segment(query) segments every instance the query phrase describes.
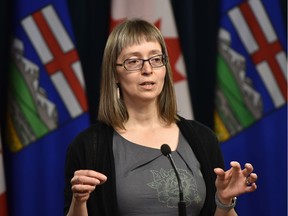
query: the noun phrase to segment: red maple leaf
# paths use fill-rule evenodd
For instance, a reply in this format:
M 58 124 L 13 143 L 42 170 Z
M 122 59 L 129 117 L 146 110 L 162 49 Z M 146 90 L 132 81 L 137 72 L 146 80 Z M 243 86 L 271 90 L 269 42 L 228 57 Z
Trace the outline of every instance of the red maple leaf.
M 167 47 L 169 59 L 173 75 L 174 84 L 175 83 L 186 79 L 186 77 L 181 74 L 176 68 L 176 64 L 180 56 L 181 52 L 179 40 L 178 38 L 166 37 L 164 35 L 164 39 Z M 161 32 L 161 20 L 157 20 L 154 24 Z
M 169 59 L 173 74 L 173 77 L 174 83 L 181 81 L 186 79 L 186 77 L 179 72 L 176 68 L 176 65 L 179 59 L 181 52 L 179 40 L 178 38 L 170 38 L 164 37 L 166 45 L 167 46 Z

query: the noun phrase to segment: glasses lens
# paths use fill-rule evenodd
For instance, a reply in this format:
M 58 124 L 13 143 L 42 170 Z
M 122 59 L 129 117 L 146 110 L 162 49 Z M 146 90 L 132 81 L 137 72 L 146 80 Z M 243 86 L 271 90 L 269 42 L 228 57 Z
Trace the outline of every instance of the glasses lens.
M 127 59 L 126 61 L 125 59 L 124 65 L 127 70 L 137 70 L 142 68 L 142 64 L 143 60 L 139 59 Z
M 164 65 L 164 57 L 163 55 L 159 55 L 159 56 L 152 57 L 149 61 L 151 66 L 154 67 L 160 67 Z
M 152 68 L 162 67 L 162 66 L 166 65 L 166 59 L 165 55 L 159 55 L 152 57 L 149 59 L 145 60 L 137 58 L 131 59 L 126 59 L 124 62 L 124 66 L 127 71 L 141 70 L 143 66 L 145 61 L 149 61 L 149 65 L 150 64 Z

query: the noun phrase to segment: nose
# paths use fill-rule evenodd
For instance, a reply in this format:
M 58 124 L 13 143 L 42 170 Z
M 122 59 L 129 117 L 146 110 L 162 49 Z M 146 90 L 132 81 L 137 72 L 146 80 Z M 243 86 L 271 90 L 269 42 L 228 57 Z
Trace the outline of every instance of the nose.
M 152 66 L 151 66 L 149 61 L 147 60 L 146 59 L 143 63 L 143 66 L 141 71 L 143 72 L 141 73 L 152 73 Z

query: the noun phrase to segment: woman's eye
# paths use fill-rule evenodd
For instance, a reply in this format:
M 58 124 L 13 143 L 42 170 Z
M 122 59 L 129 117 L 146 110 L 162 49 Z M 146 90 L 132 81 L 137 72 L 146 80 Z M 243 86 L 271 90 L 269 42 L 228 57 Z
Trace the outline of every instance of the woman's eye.
M 153 62 L 156 63 L 161 63 L 162 60 L 161 57 L 156 57 L 150 60 Z
M 130 59 L 126 61 L 126 64 L 133 65 L 134 64 L 138 64 L 139 63 L 139 59 Z
M 159 57 L 157 57 L 152 60 L 156 62 L 162 61 L 161 60 L 161 58 Z

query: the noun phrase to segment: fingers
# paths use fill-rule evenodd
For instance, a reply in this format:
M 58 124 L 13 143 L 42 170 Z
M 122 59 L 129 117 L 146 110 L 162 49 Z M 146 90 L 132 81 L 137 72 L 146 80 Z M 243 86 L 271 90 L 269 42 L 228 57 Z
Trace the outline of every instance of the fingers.
M 75 170 L 74 176 L 71 181 L 72 185 L 73 183 L 78 184 L 76 183 L 82 184 L 99 185 L 104 183 L 107 179 L 107 177 L 101 173 L 97 172 L 93 170 L 77 170 L 76 172 Z
M 215 174 L 219 176 L 219 177 L 224 175 L 225 173 L 225 171 L 223 169 L 219 168 L 215 168 L 214 171 Z
M 246 163 L 245 165 L 245 169 L 244 167 L 242 174 L 243 172 L 243 175 L 247 177 L 252 173 L 254 169 L 252 165 L 250 163 Z
M 71 189 L 73 193 L 75 198 L 77 198 L 81 199 L 81 198 L 89 196 L 90 193 L 95 190 L 96 186 L 99 185 L 103 184 L 107 179 L 107 177 L 101 173 L 97 172 L 93 170 L 76 170 L 73 177 L 71 180 L 71 185 L 72 185 Z
M 254 169 L 252 165 L 250 163 L 246 163 L 245 166 L 245 167 L 242 172 L 245 177 L 246 175 L 246 179 L 245 182 L 246 186 L 245 191 L 248 192 L 252 192 L 256 190 L 257 188 L 256 182 L 258 178 L 257 174 L 256 173 L 252 173 Z
M 257 181 L 258 177 L 256 173 L 251 173 L 249 177 L 249 182 L 253 183 Z
M 252 192 L 256 190 L 257 188 L 256 182 L 258 178 L 257 174 L 256 173 L 252 173 L 254 169 L 252 165 L 250 163 L 246 163 L 243 170 L 242 171 L 243 176 L 245 176 L 246 177 L 245 182 L 246 183 L 244 183 L 246 187 L 245 188 L 245 192 Z
M 219 180 L 223 180 L 226 178 L 232 177 L 232 174 L 234 177 L 239 175 L 240 176 L 244 177 L 246 182 L 245 183 L 250 186 L 252 184 L 257 181 L 257 174 L 253 173 L 252 173 L 254 169 L 252 165 L 250 163 L 246 163 L 243 170 L 241 170 L 241 166 L 239 162 L 235 161 L 232 161 L 230 162 L 231 168 L 225 172 L 223 169 L 219 168 L 215 168 L 214 171 L 217 176 Z
M 252 192 L 256 190 L 257 188 L 256 182 L 257 178 L 257 175 L 254 173 L 253 173 L 248 177 L 246 179 L 246 183 L 245 181 L 246 186 L 245 188 L 245 192 Z M 255 177 L 250 177 L 253 175 Z
M 239 163 L 235 161 L 231 161 L 233 162 L 230 162 L 231 168 L 225 172 L 224 170 L 220 168 L 216 168 L 214 169 L 214 173 L 217 175 L 219 180 L 224 180 L 225 178 L 225 176 L 230 176 L 234 173 L 236 172 L 237 173 L 241 171 L 241 167 Z
M 215 168 L 214 171 L 217 176 L 215 183 L 218 193 L 223 197 L 231 197 L 238 196 L 244 193 L 251 192 L 255 191 L 257 188 L 256 182 L 258 178 L 257 174 L 253 172 L 254 168 L 253 167 L 249 162 L 245 164 L 243 169 L 242 169 L 240 164 L 236 161 L 232 161 L 230 162 L 231 168 L 226 171 L 220 168 Z
M 251 185 L 253 189 L 255 186 L 255 190 L 257 187 L 255 182 L 257 181 L 258 177 L 256 173 L 252 173 L 246 178 L 246 182 L 245 182 L 248 187 L 251 187 Z
M 246 189 L 246 192 L 252 192 L 256 190 L 257 188 L 257 187 L 256 183 L 252 183 L 250 186 L 246 187 L 245 191 Z
M 249 177 L 251 173 L 252 173 L 254 169 L 252 165 L 250 163 L 246 163 L 244 166 L 244 170 L 243 168 L 242 173 L 245 177 Z M 237 161 L 234 161 L 230 162 L 230 164 L 234 171 L 239 172 L 241 172 L 241 166 Z
M 233 170 L 237 172 L 240 172 L 241 170 L 241 164 L 240 166 L 239 162 L 235 161 L 231 161 L 230 164 Z

